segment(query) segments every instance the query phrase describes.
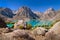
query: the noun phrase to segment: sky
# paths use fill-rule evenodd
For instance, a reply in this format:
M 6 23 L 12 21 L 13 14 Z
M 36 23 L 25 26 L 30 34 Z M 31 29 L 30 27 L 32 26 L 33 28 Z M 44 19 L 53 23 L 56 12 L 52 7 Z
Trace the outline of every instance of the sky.
M 0 0 L 0 7 L 5 7 L 9 8 L 13 10 L 19 10 L 17 9 L 23 6 L 26 6 L 30 8 L 31 10 L 43 12 L 49 8 L 54 8 L 56 10 L 60 10 L 60 0 Z

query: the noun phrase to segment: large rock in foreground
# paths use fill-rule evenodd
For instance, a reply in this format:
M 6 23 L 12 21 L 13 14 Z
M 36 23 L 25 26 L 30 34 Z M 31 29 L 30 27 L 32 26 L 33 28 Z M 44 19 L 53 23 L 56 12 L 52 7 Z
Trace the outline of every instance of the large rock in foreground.
M 38 27 L 32 31 L 33 34 L 38 35 L 45 35 L 45 34 L 47 31 L 47 29 L 40 27 Z
M 60 35 L 60 21 L 58 22 L 50 29 L 48 30 L 51 31 L 55 31 L 53 32 Z
M 24 30 L 17 29 L 17 30 L 12 31 L 14 32 L 6 33 L 2 33 L 2 40 L 36 40 L 32 37 Z
M 60 40 L 60 21 L 58 22 L 50 29 L 49 30 L 45 35 L 46 36 L 46 40 Z
M 31 33 L 31 30 L 25 30 L 18 29 L 14 30 L 12 32 L 6 33 L 0 33 L 0 39 L 3 40 L 44 40 L 46 38 L 44 36 L 40 35 L 38 35 L 36 36 Z

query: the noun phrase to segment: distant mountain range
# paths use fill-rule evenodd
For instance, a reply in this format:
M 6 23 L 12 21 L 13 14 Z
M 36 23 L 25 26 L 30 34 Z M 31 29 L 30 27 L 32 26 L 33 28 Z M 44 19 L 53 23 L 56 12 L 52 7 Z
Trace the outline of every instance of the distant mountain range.
M 12 20 L 16 20 L 23 19 L 23 20 L 34 19 L 47 20 L 56 20 L 56 19 L 60 20 L 60 11 L 56 11 L 52 8 L 50 8 L 43 13 L 35 11 L 33 11 L 29 8 L 25 6 L 24 6 L 20 8 L 19 9 L 14 11 L 9 8 L 4 8 L 0 7 L 0 17 L 4 19 L 5 21 L 9 20 L 8 21 Z

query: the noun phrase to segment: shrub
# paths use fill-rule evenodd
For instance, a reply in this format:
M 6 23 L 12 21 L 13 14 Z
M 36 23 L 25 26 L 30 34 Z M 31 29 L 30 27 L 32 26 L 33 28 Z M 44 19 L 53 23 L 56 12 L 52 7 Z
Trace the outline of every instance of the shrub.
M 25 28 L 21 25 L 18 27 L 21 29 Z
M 31 29 L 32 27 L 32 25 L 31 24 L 27 24 L 26 27 L 26 29 Z

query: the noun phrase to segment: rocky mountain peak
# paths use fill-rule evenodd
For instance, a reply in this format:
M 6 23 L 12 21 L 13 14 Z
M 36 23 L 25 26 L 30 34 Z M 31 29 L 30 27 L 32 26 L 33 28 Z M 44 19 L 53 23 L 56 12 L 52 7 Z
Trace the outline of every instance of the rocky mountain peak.
M 54 8 L 49 8 L 48 11 L 54 11 Z
M 39 17 L 31 11 L 31 9 L 25 6 L 24 6 L 20 8 L 19 8 L 17 13 L 15 17 L 15 18 L 18 17 L 20 17 L 18 19 L 22 18 L 20 19 L 25 18 L 23 19 L 28 18 L 30 19 L 31 18 L 35 19 Z
M 10 8 L 4 8 L 5 11 L 13 12 L 12 11 Z
M 11 9 L 9 8 L 0 8 L 0 14 L 6 17 L 11 18 L 12 18 L 14 14 L 13 13 Z
M 3 8 L 0 7 L 0 17 L 3 18 L 4 21 L 6 21 L 12 18 L 13 18 L 14 15 L 11 9 L 9 8 L 5 8 L 1 7 Z
M 27 12 L 31 11 L 31 9 L 25 6 L 22 6 L 21 9 L 20 7 L 18 11 L 20 12 L 24 12 L 23 11 Z
M 25 7 L 27 6 L 22 6 L 21 8 L 25 9 L 29 9 L 31 8 Z
M 49 8 L 49 9 L 45 11 L 43 16 L 45 17 L 42 19 L 50 19 L 56 16 L 56 12 L 53 8 Z
M 49 13 L 54 12 L 56 11 L 52 8 L 47 9 L 44 13 Z

